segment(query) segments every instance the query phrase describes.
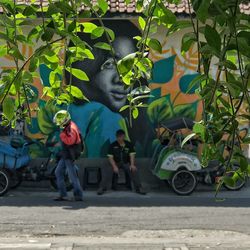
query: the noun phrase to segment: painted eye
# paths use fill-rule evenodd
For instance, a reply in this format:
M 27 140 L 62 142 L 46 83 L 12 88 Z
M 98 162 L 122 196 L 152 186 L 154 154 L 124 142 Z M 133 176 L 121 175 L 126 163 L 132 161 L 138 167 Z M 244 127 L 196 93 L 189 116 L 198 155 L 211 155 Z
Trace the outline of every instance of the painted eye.
M 113 58 L 110 58 L 104 62 L 101 67 L 101 70 L 107 69 L 111 69 L 114 68 L 115 63 Z

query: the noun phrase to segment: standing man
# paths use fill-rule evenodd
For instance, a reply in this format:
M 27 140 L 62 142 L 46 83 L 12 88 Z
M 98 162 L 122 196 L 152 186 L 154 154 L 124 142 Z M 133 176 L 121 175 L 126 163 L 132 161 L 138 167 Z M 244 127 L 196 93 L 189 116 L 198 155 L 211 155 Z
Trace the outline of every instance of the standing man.
M 74 164 L 75 160 L 80 157 L 81 152 L 83 149 L 83 144 L 82 140 L 81 135 L 77 126 L 74 122 L 71 121 L 71 117 L 68 111 L 62 110 L 55 114 L 53 121 L 58 126 L 62 129 L 60 136 L 63 148 L 61 154 L 61 158 L 57 166 L 55 173 L 57 181 L 57 184 L 59 192 L 59 197 L 56 198 L 55 201 L 59 201 L 68 200 L 66 188 L 64 178 L 66 169 L 73 186 L 74 192 L 74 201 L 83 201 L 83 193 L 77 174 L 77 170 Z
M 111 164 L 113 175 L 113 186 L 112 184 L 113 189 L 116 189 L 117 183 L 119 176 L 119 170 L 122 169 L 124 170 L 126 175 L 130 177 L 129 180 L 133 182 L 135 190 L 137 193 L 145 195 L 146 194 L 142 189 L 142 185 L 141 185 L 137 168 L 135 165 L 135 155 L 136 153 L 131 143 L 125 140 L 125 132 L 122 130 L 118 130 L 116 133 L 116 141 L 111 144 L 109 150 L 108 155 L 109 163 Z M 97 193 L 98 195 L 102 195 L 107 188 L 108 175 L 108 171 L 107 170 L 105 174 L 104 172 L 104 181 L 102 182 L 100 187 Z

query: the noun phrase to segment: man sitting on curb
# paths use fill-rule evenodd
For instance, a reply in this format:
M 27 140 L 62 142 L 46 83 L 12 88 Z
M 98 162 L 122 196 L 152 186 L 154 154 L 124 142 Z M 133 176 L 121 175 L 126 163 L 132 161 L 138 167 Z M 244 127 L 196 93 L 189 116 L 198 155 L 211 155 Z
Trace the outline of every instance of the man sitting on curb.
M 141 185 L 137 168 L 135 165 L 135 155 L 136 153 L 131 143 L 125 140 L 125 133 L 123 130 L 119 130 L 116 132 L 116 136 L 117 140 L 111 144 L 109 149 L 108 156 L 109 161 L 112 167 L 113 173 L 113 189 L 116 189 L 119 175 L 119 170 L 122 169 L 124 170 L 125 174 L 129 176 L 133 183 L 135 190 L 137 193 L 145 195 L 146 194 L 142 189 L 142 185 Z M 103 180 L 97 193 L 98 195 L 102 195 L 107 189 L 108 173 L 108 171 L 106 171 L 103 176 Z

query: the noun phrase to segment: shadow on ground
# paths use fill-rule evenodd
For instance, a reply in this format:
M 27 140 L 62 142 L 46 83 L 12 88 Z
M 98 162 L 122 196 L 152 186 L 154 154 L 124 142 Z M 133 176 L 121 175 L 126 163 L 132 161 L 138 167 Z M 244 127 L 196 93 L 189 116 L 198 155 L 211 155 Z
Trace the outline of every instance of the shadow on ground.
M 117 191 L 119 192 L 108 192 L 102 196 L 97 196 L 95 191 L 86 191 L 85 193 L 83 202 L 64 201 L 56 202 L 52 200 L 57 194 L 56 192 L 52 192 L 48 189 L 37 189 L 31 190 L 26 188 L 22 188 L 16 191 L 11 191 L 5 196 L 0 198 L 0 206 L 27 207 L 62 207 L 66 209 L 84 209 L 88 207 L 250 207 L 250 196 L 245 195 L 241 195 L 241 191 L 237 192 L 231 192 L 221 191 L 216 199 L 214 191 L 204 191 L 206 190 L 197 191 L 193 194 L 189 196 L 178 196 L 170 191 L 158 192 L 150 192 L 145 196 L 136 194 L 131 192 Z

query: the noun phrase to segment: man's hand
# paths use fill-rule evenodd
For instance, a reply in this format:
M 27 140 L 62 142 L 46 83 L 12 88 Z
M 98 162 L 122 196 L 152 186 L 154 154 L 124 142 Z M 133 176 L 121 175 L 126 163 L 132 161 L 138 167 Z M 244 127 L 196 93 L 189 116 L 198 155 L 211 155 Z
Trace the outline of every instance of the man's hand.
M 130 171 L 132 172 L 136 172 L 137 171 L 137 167 L 134 165 L 130 165 Z
M 117 174 L 119 174 L 119 168 L 117 166 L 113 166 L 113 172 Z

